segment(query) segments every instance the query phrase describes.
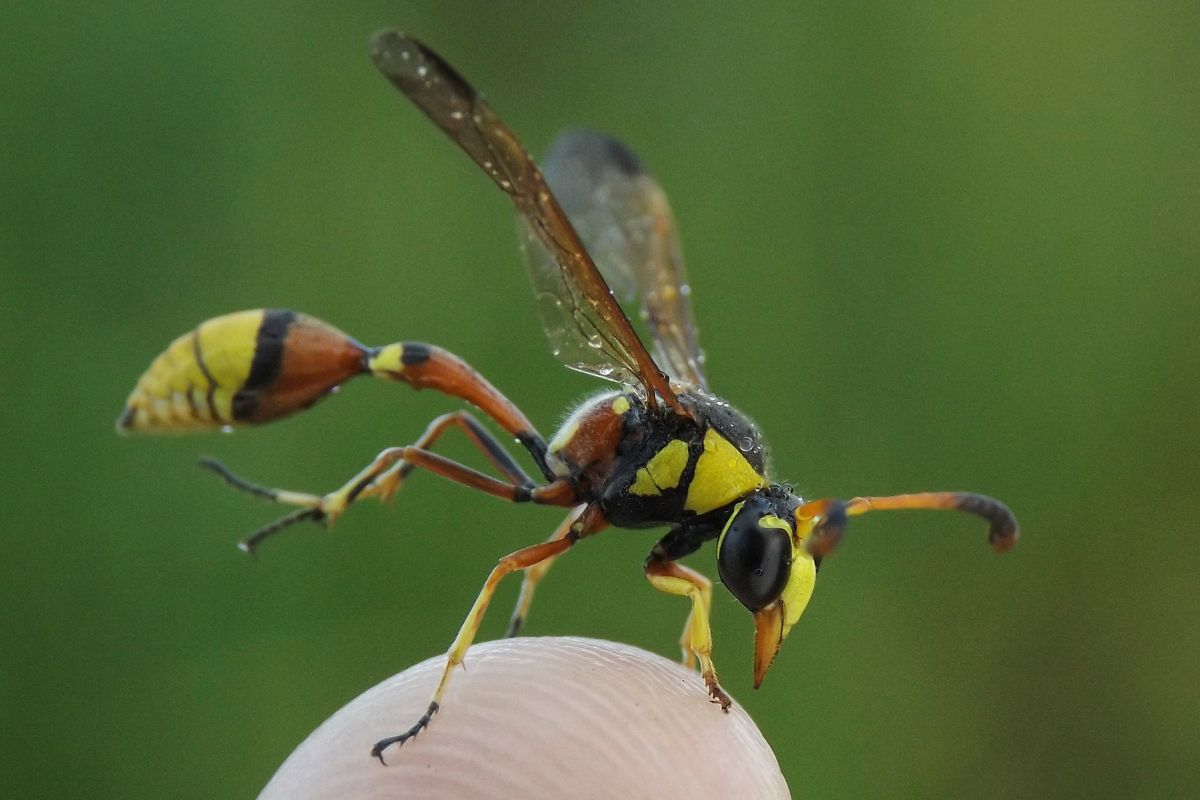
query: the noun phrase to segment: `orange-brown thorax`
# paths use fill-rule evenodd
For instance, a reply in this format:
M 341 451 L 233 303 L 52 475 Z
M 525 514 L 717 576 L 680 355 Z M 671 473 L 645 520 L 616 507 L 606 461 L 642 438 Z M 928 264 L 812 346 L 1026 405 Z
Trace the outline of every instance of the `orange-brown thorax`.
M 584 402 L 570 415 L 549 444 L 547 461 L 553 473 L 574 483 L 580 501 L 599 501 L 607 519 L 617 527 L 639 527 L 679 523 L 726 507 L 767 484 L 764 443 L 755 425 L 725 402 L 695 389 L 679 395 L 691 416 L 679 415 L 667 408 L 649 409 L 637 394 L 626 392 L 607 392 Z

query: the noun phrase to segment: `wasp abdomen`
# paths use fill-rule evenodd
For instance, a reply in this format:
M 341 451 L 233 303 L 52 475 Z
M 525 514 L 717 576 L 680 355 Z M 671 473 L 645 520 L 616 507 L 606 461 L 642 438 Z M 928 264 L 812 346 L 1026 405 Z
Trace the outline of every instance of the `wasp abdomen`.
M 156 432 L 210 429 L 235 424 L 266 422 L 306 408 L 343 381 L 365 371 L 365 348 L 343 332 L 313 317 L 291 311 L 258 309 L 233 313 L 205 321 L 194 330 L 176 339 L 151 365 L 136 384 L 117 423 L 118 429 Z

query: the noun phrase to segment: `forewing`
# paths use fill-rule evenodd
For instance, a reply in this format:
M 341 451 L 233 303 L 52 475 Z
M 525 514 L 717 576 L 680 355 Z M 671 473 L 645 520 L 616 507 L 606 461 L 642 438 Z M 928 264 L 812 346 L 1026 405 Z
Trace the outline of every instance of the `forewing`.
M 523 220 L 532 243 L 545 250 L 558 271 L 543 285 L 534 284 L 540 296 L 539 305 L 561 315 L 567 328 L 550 330 L 552 347 L 568 366 L 643 386 L 649 405 L 656 405 L 656 395 L 681 414 L 686 413 L 626 317 L 528 153 L 475 89 L 429 48 L 399 32 L 378 33 L 372 44 L 372 57 L 380 71 L 454 141 L 458 144 L 512 200 Z M 555 344 L 556 338 L 571 341 L 570 353 Z
M 672 211 L 660 185 L 644 170 L 637 156 L 619 141 L 598 131 L 567 130 L 554 141 L 543 164 L 544 176 L 605 279 L 622 301 L 638 301 L 640 317 L 646 322 L 655 346 L 655 359 L 674 377 L 702 387 L 707 387 L 680 245 Z

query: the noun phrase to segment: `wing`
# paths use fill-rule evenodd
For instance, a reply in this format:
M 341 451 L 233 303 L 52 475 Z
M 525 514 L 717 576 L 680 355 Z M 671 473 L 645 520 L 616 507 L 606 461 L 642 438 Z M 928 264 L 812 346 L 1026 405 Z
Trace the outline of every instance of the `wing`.
M 620 142 L 598 131 L 568 130 L 554 141 L 543 163 L 544 176 L 599 269 L 621 301 L 639 300 L 639 314 L 648 326 L 655 345 L 654 357 L 673 377 L 707 388 L 683 260 L 674 218 L 663 189 L 644 170 L 638 158 Z
M 568 354 L 552 336 L 552 346 L 570 367 L 642 385 L 649 406 L 656 407 L 658 396 L 678 413 L 687 414 L 632 327 L 528 153 L 480 95 L 438 55 L 414 39 L 392 30 L 375 35 L 371 50 L 373 60 L 382 73 L 472 158 L 513 202 L 526 225 L 531 242 L 550 253 L 558 269 L 547 287 L 537 286 L 541 307 L 550 306 L 567 321 L 572 342 L 582 342 Z

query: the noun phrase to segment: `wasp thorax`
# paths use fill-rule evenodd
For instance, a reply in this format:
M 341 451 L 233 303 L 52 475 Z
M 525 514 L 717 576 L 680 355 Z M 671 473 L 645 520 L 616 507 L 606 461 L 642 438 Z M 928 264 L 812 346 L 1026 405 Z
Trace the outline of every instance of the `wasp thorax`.
M 721 580 L 740 602 L 752 611 L 757 611 L 777 600 L 788 582 L 793 552 L 791 527 L 775 513 L 774 503 L 763 495 L 754 495 L 736 506 L 718 542 L 717 553 L 717 565 Z

